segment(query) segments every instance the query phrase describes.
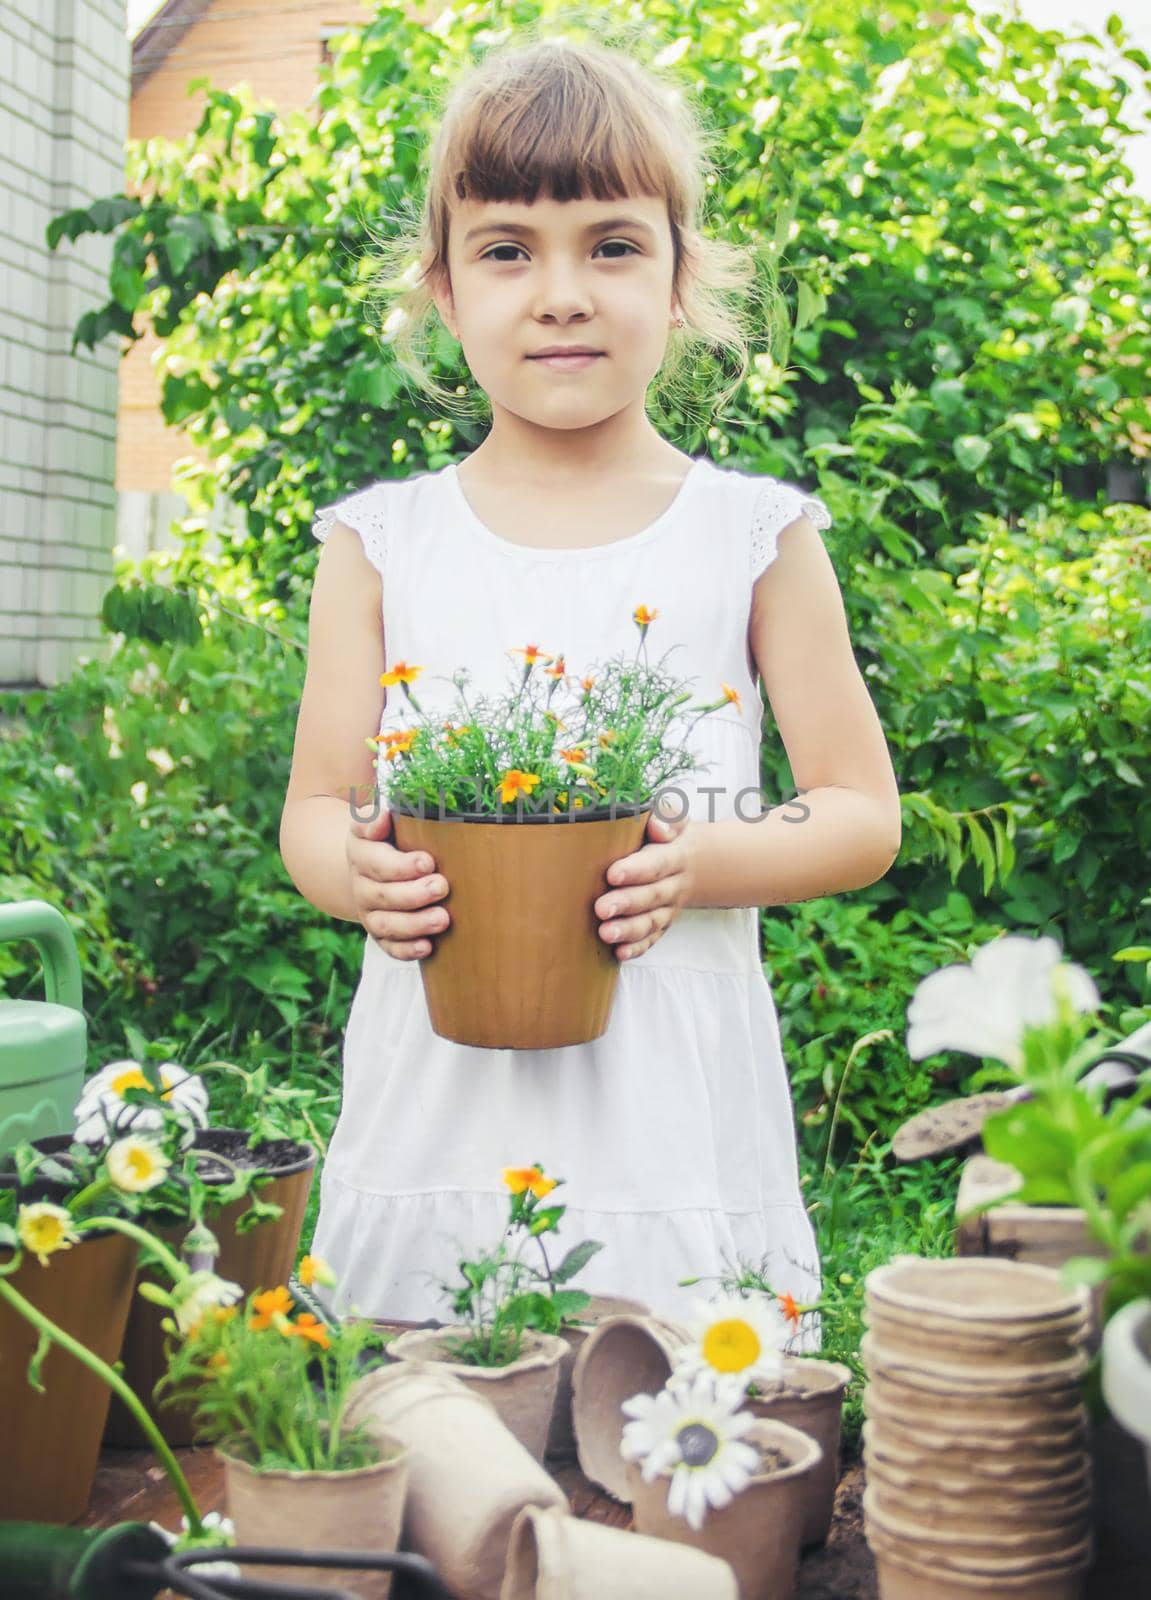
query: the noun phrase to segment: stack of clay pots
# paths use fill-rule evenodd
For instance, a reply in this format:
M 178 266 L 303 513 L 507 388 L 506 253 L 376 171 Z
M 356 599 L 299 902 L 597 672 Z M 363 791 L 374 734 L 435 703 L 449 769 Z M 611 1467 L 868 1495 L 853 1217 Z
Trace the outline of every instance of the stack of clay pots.
M 937 1260 L 902 1257 L 870 1274 L 866 1283 L 867 1330 L 861 1347 L 868 1377 L 864 1400 L 865 1526 L 877 1563 L 881 1600 L 1076 1600 L 1090 1556 L 1091 1490 L 1086 1417 L 1080 1385 L 1087 1363 L 1091 1303 L 1086 1289 L 1069 1289 L 1055 1270 L 998 1259 L 968 1258 Z

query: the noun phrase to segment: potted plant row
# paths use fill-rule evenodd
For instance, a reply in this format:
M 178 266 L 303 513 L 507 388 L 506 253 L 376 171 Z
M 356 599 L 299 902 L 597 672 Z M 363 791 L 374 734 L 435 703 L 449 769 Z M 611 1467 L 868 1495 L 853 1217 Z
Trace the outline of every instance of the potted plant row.
M 640 637 L 634 656 L 620 655 L 579 675 L 567 671 L 566 659 L 531 644 L 508 652 L 522 659 L 512 687 L 499 698 L 469 693 L 467 671 L 454 673 L 455 701 L 447 718 L 426 712 L 413 687 L 424 668 L 400 661 L 381 676 L 380 684 L 404 692 L 397 725 L 367 741 L 376 753 L 376 789 L 391 811 L 397 847 L 425 851 L 447 881 L 450 921 L 419 965 L 433 1031 L 461 1043 L 489 1048 L 552 1048 L 595 1039 L 606 1029 L 620 969 L 614 953 L 599 936 L 594 907 L 612 863 L 640 847 L 662 787 L 699 765 L 688 744 L 697 721 L 724 707 L 740 708 L 738 691 L 725 684 L 710 702 L 688 705 L 692 693 L 661 662 L 648 663 L 646 636 L 659 612 L 640 605 L 632 615 Z M 492 907 L 515 906 L 514 916 L 492 918 Z

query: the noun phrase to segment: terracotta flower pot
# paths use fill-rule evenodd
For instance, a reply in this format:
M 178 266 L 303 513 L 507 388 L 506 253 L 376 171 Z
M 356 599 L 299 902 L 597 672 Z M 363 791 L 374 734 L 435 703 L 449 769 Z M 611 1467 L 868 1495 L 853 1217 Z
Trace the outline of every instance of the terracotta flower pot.
M 399 1441 L 376 1433 L 383 1459 L 359 1469 L 331 1471 L 260 1470 L 219 1449 L 215 1454 L 223 1461 L 228 1512 L 234 1523 L 237 1545 L 283 1547 L 302 1550 L 342 1550 L 389 1554 L 399 1547 L 407 1485 L 407 1450 Z M 361 1600 L 388 1600 L 392 1584 L 391 1574 L 364 1569 L 251 1565 L 244 1568 L 244 1577 L 303 1586 L 352 1588 Z
M 224 1279 L 240 1284 L 245 1293 L 286 1283 L 295 1262 L 317 1158 L 315 1147 L 305 1141 L 277 1140 L 250 1153 L 245 1132 L 229 1129 L 205 1129 L 196 1134 L 195 1148 L 227 1154 L 229 1160 L 255 1163 L 273 1175 L 270 1182 L 257 1186 L 258 1198 L 283 1207 L 281 1217 L 263 1221 L 242 1235 L 236 1232 L 236 1221 L 250 1208 L 247 1196 L 205 1217 L 221 1248 L 213 1269 Z M 123 1344 L 124 1376 L 173 1447 L 189 1446 L 196 1438 L 191 1407 L 158 1405 L 152 1396 L 156 1384 L 167 1371 L 166 1335 L 160 1324 L 168 1312 L 137 1295 L 133 1299 Z M 110 1407 L 103 1442 L 114 1446 L 136 1448 L 147 1443 L 133 1416 L 117 1397 Z M 187 1229 L 182 1226 L 158 1230 L 158 1237 L 178 1251 Z M 139 1278 L 169 1286 L 166 1274 L 144 1267 Z M 230 1173 L 218 1166 L 214 1177 L 209 1169 L 204 1178 L 211 1184 L 226 1181 Z
M 507 1571 L 499 1600 L 676 1600 L 739 1600 L 734 1572 L 727 1562 L 681 1544 L 578 1519 L 555 1508 L 543 1509 L 529 1505 L 521 1512 L 512 1528 Z
M 51 1346 L 39 1375 L 45 1392 L 39 1394 L 28 1384 L 27 1369 L 38 1343 L 38 1332 L 4 1300 L 0 1304 L 0 1521 L 73 1522 L 87 1511 L 111 1392 L 104 1381 L 59 1345 Z M 136 1279 L 137 1245 L 122 1235 L 91 1236 L 51 1256 L 45 1266 L 26 1253 L 19 1268 L 6 1282 L 70 1335 L 110 1365 L 118 1360 Z M 11 1253 L 0 1249 L 0 1263 L 11 1261 Z
M 824 1544 L 830 1531 L 839 1472 L 839 1459 L 844 1391 L 853 1378 L 850 1369 L 840 1364 L 806 1357 L 785 1357 L 785 1375 L 774 1383 L 759 1385 L 760 1395 L 746 1399 L 741 1408 L 765 1419 L 788 1423 L 808 1435 L 821 1447 L 821 1460 L 806 1482 L 801 1547 Z
M 560 1337 L 527 1329 L 523 1336 L 520 1357 L 504 1366 L 484 1367 L 453 1360 L 448 1347 L 467 1331 L 457 1326 L 433 1330 L 413 1330 L 392 1340 L 387 1353 L 398 1361 L 432 1363 L 446 1370 L 467 1387 L 489 1399 L 499 1416 L 535 1459 L 542 1462 L 558 1384 L 560 1364 L 568 1347 Z
M 368 1374 L 353 1386 L 346 1414 L 350 1425 L 363 1421 L 370 1434 L 378 1431 L 400 1438 L 409 1452 L 404 1548 L 429 1558 L 450 1588 L 475 1600 L 499 1600 L 512 1525 L 524 1505 L 568 1507 L 562 1491 L 500 1419 L 489 1399 L 460 1381 L 440 1364 L 399 1362 Z
M 641 847 L 651 805 L 632 813 L 618 806 L 616 816 L 586 812 L 479 820 L 423 817 L 393 811 L 395 841 L 400 850 L 426 850 L 450 887 L 445 903 L 452 921 L 420 964 L 431 1027 L 439 1036 L 482 1048 L 548 1049 L 591 1041 L 605 1032 L 619 976 L 618 957 L 600 937 L 593 903 L 607 888 L 606 872 L 611 863 Z M 496 907 L 508 907 L 506 916 L 493 914 Z
M 820 1455 L 819 1445 L 798 1430 L 780 1422 L 758 1421 L 742 1437 L 746 1442 L 783 1457 L 784 1465 L 765 1465 L 723 1510 L 708 1508 L 701 1531 L 692 1530 L 685 1518 L 671 1515 L 666 1507 L 671 1476 L 662 1474 L 649 1483 L 643 1480 L 639 1463 L 625 1463 L 637 1531 L 685 1544 L 727 1561 L 734 1571 L 741 1600 L 789 1600 L 794 1591 L 799 1554 L 805 1484 L 817 1466 Z
M 550 1467 L 568 1464 L 576 1461 L 576 1443 L 572 1418 L 572 1374 L 576 1357 L 590 1332 L 607 1317 L 627 1313 L 646 1316 L 649 1308 L 639 1302 L 616 1296 L 593 1296 L 581 1315 L 580 1323 L 566 1325 L 559 1333 L 567 1348 L 560 1366 L 556 1397 L 545 1453 L 545 1460 Z
M 619 1449 L 627 1419 L 621 1409 L 624 1401 L 639 1393 L 654 1394 L 662 1389 L 673 1369 L 679 1351 L 690 1338 L 684 1323 L 648 1315 L 623 1314 L 607 1318 L 587 1336 L 574 1362 L 572 1415 L 580 1469 L 586 1477 L 621 1501 L 629 1499 L 629 1481 Z

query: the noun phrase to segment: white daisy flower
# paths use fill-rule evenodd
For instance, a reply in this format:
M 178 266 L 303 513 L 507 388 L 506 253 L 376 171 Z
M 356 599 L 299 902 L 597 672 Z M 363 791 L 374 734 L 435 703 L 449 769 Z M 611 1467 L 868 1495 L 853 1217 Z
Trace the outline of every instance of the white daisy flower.
M 753 1413 L 736 1411 L 741 1396 L 729 1388 L 718 1387 L 713 1374 L 703 1370 L 692 1380 L 652 1395 L 640 1394 L 622 1403 L 621 1410 L 633 1419 L 624 1425 L 620 1448 L 623 1459 L 640 1463 L 643 1479 L 651 1483 L 657 1476 L 671 1474 L 667 1504 L 669 1514 L 685 1518 L 693 1531 L 701 1531 L 708 1505 L 722 1510 L 747 1484 L 762 1460 L 759 1451 L 741 1437 L 756 1422 Z
M 218 1512 L 211 1511 L 204 1514 L 202 1521 L 204 1536 L 198 1539 L 190 1538 L 188 1516 L 181 1516 L 181 1534 L 175 1535 L 153 1520 L 148 1525 L 165 1539 L 174 1553 L 191 1549 L 235 1544 L 235 1528 L 232 1520 Z M 238 1579 L 242 1577 L 241 1568 L 230 1560 L 197 1565 L 190 1569 L 193 1575 L 200 1577 L 218 1577 Z
M 73 1113 L 76 1122 L 75 1137 L 81 1143 L 102 1144 L 119 1134 L 157 1132 L 163 1130 L 165 1118 L 159 1104 L 129 1104 L 122 1096 L 131 1088 L 150 1090 L 150 1085 L 139 1063 L 133 1060 L 120 1060 L 109 1064 L 85 1083 Z M 172 1062 L 164 1062 L 157 1068 L 163 1087 L 162 1098 L 165 1106 L 186 1125 L 189 1143 L 195 1128 L 207 1126 L 208 1094 L 203 1079 Z
M 145 1193 L 163 1183 L 171 1164 L 170 1159 L 155 1140 L 144 1137 L 127 1136 L 117 1140 L 109 1147 L 105 1159 L 105 1165 L 114 1184 L 124 1192 Z
M 671 1386 L 675 1387 L 703 1372 L 712 1374 L 720 1391 L 727 1385 L 741 1400 L 750 1383 L 779 1378 L 785 1370 L 783 1350 L 790 1336 L 788 1324 L 775 1302 L 760 1296 L 746 1298 L 728 1294 L 711 1302 L 696 1301 L 693 1319 L 688 1325 L 693 1341 L 678 1352 Z

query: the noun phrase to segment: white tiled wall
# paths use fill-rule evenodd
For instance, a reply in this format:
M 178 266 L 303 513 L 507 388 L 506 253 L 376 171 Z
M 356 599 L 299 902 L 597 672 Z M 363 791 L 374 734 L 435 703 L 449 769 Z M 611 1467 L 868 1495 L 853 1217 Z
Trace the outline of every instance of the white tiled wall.
M 0 685 L 49 685 L 65 677 L 78 654 L 96 655 L 101 645 L 99 603 L 111 580 L 116 511 L 113 485 L 119 337 L 107 337 L 96 350 L 71 352 L 71 334 L 80 315 L 105 301 L 110 240 L 101 235 L 48 250 L 44 233 L 53 216 L 123 190 L 124 142 L 127 137 L 129 58 L 124 0 L 0 0 Z

